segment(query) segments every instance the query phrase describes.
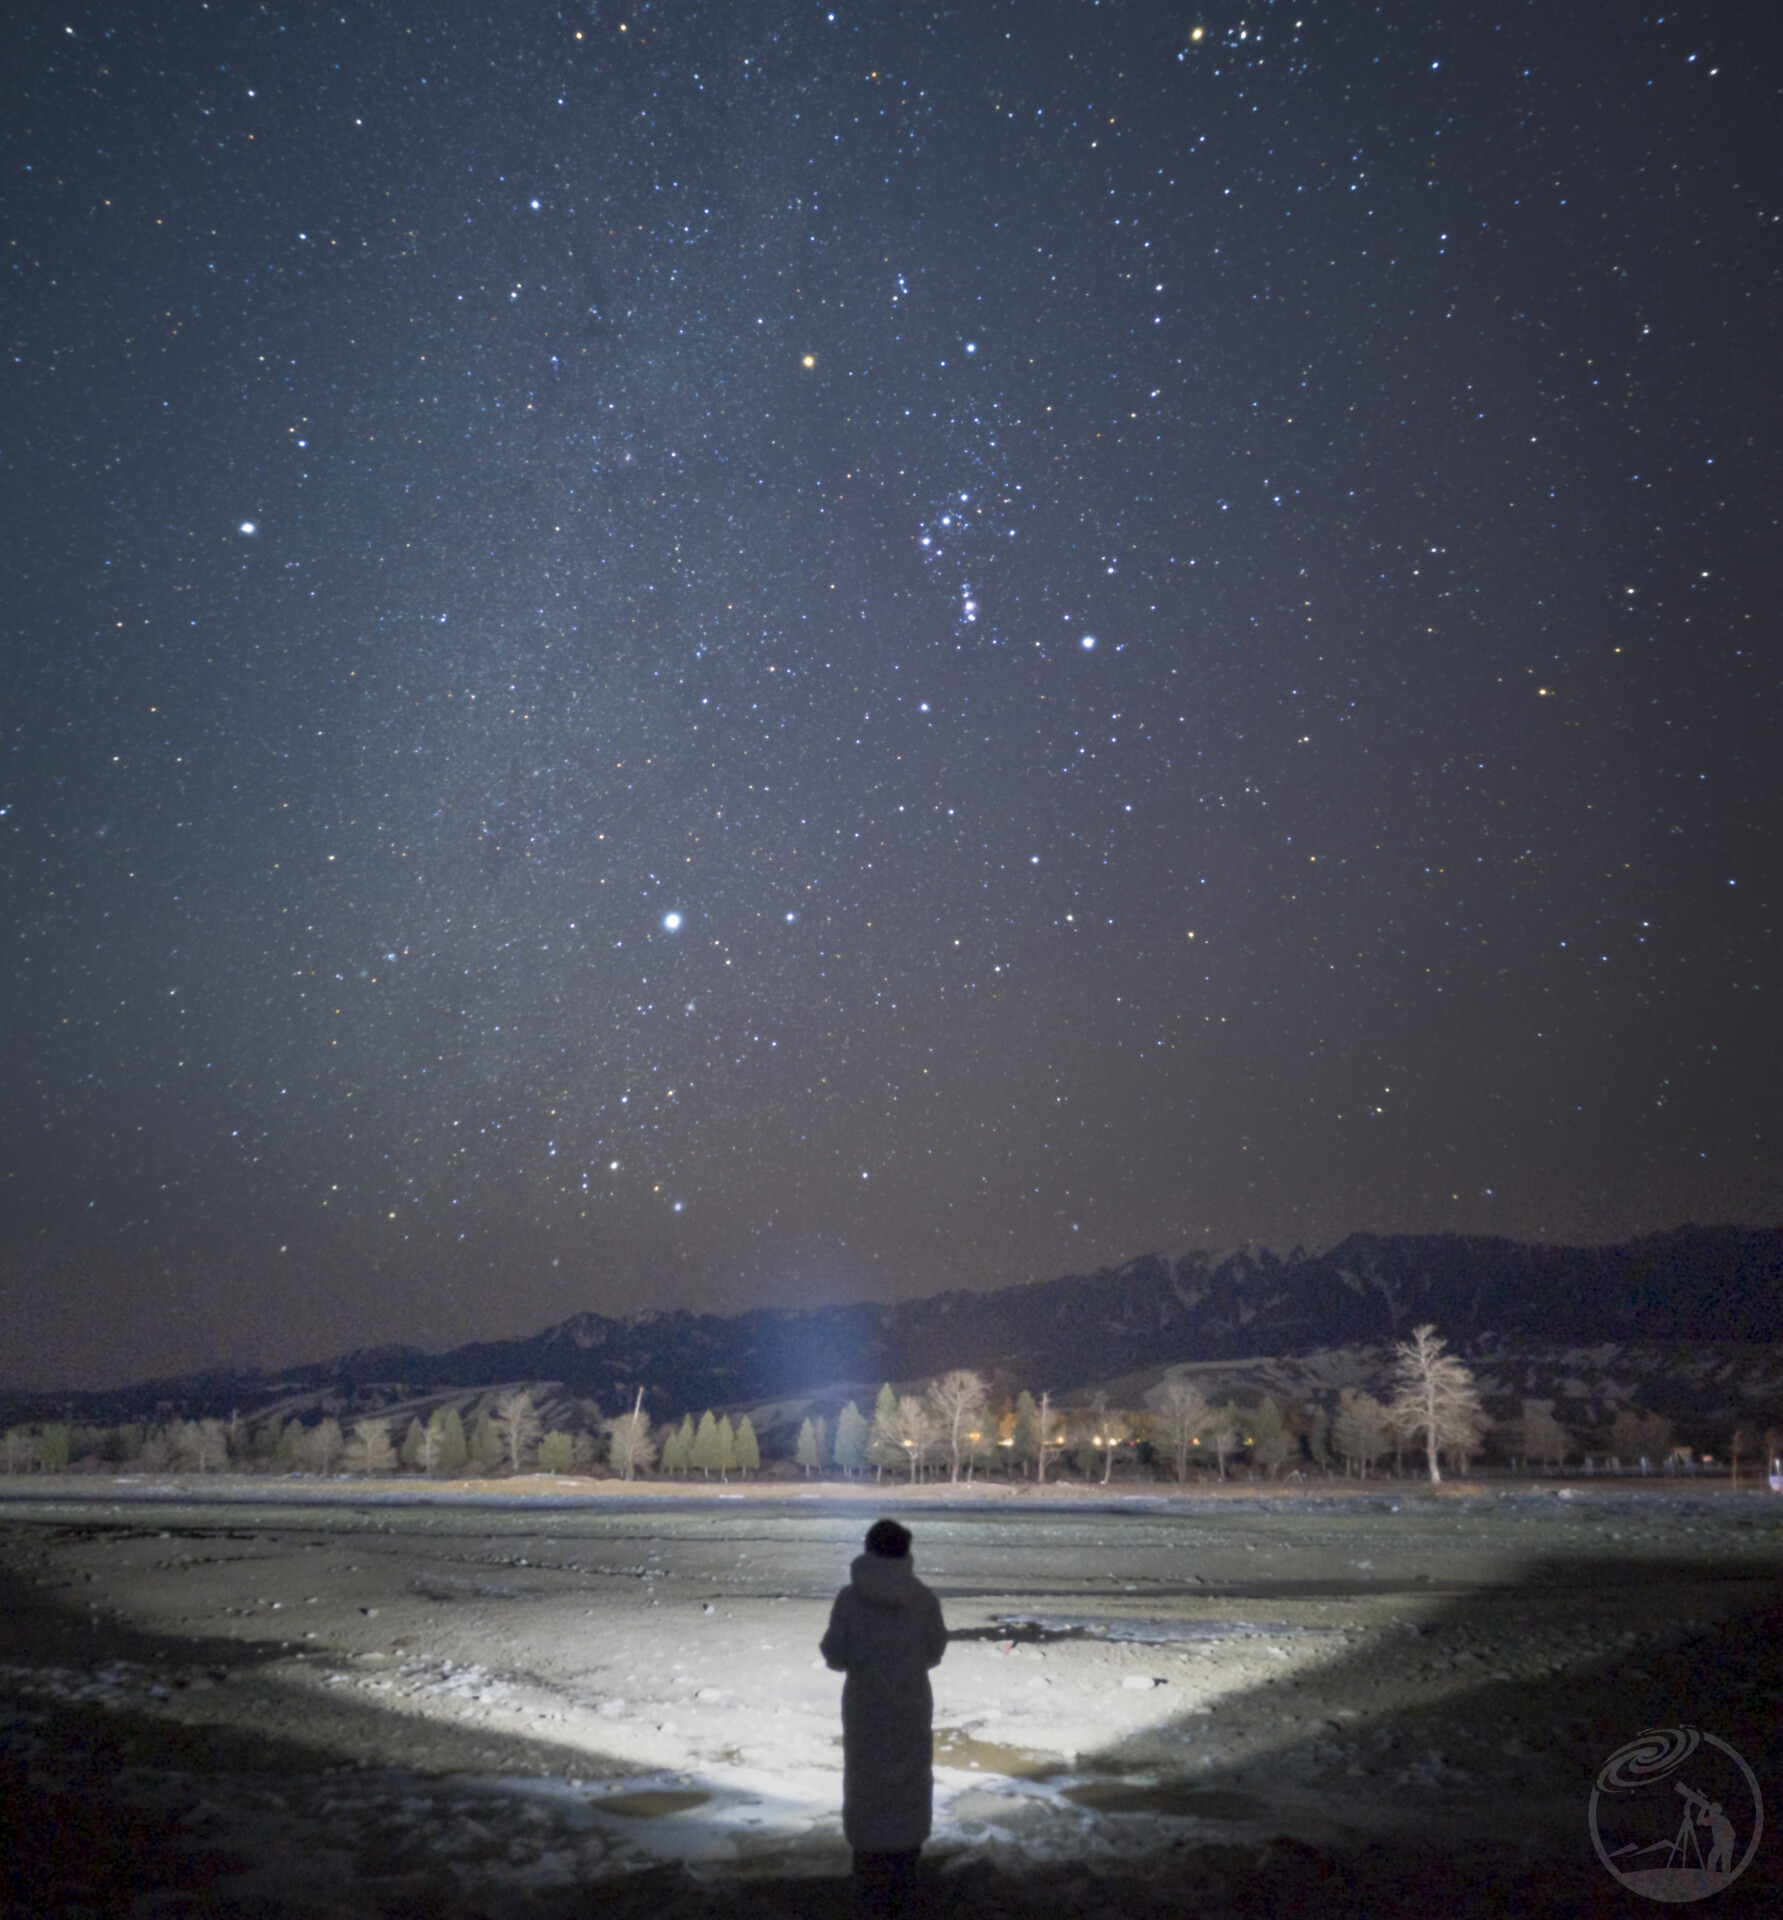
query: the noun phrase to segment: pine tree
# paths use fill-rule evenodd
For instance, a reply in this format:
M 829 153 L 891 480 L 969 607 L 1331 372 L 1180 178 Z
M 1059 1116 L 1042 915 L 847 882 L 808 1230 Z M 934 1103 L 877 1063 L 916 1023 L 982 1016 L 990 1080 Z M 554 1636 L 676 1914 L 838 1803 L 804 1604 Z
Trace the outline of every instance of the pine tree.
M 467 1458 L 478 1469 L 486 1472 L 501 1464 L 505 1456 L 505 1449 L 502 1438 L 488 1410 L 480 1409 L 470 1431 Z
M 432 1470 L 445 1477 L 452 1477 L 461 1473 L 469 1457 L 469 1448 L 460 1414 L 455 1407 L 448 1406 L 435 1411 L 429 1422 L 429 1430 L 433 1433 Z
M 736 1461 L 739 1471 L 746 1476 L 758 1472 L 761 1465 L 759 1445 L 749 1416 L 744 1414 L 738 1425 L 735 1438 Z M 819 1442 L 819 1452 L 821 1461 L 823 1421 L 819 1419 L 817 1423 Z
M 882 1480 L 884 1471 L 889 1467 L 895 1471 L 906 1465 L 906 1455 L 899 1437 L 899 1400 L 888 1382 L 883 1385 L 878 1395 L 867 1448 L 868 1457 L 875 1469 L 876 1480 Z
M 689 1456 L 692 1443 L 692 1425 L 684 1423 L 679 1429 L 672 1424 L 665 1427 L 661 1441 L 660 1460 L 661 1469 L 666 1474 L 676 1473 L 685 1474 L 690 1463 Z
M 712 1472 L 722 1470 L 723 1456 L 717 1421 L 709 1408 L 701 1417 L 694 1438 L 691 1454 L 691 1464 L 709 1481 Z
M 399 1455 L 401 1465 L 412 1471 L 424 1467 L 427 1443 L 426 1431 L 418 1417 L 412 1417 L 404 1436 Z
M 868 1465 L 869 1425 L 852 1400 L 846 1403 L 838 1417 L 834 1445 L 834 1458 L 839 1469 L 850 1479 Z
M 736 1471 L 738 1466 L 735 1431 L 728 1415 L 721 1418 L 718 1424 L 718 1444 L 720 1479 L 726 1481 L 730 1473 Z
M 808 1480 L 819 1463 L 815 1430 L 812 1420 L 808 1417 L 803 1420 L 797 1437 L 794 1459 Z

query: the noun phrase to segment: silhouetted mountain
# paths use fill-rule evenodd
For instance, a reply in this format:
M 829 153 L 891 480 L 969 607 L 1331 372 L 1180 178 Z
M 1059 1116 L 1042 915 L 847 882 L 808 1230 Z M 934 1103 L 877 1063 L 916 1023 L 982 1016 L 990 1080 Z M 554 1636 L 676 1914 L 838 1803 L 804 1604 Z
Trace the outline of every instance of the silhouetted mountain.
M 653 1415 L 794 1397 L 834 1383 L 915 1383 L 962 1365 L 1060 1396 L 1089 1385 L 1171 1364 L 1294 1355 L 1391 1341 L 1428 1320 L 1457 1348 L 1689 1342 L 1775 1343 L 1783 1339 L 1783 1230 L 1688 1227 L 1605 1248 L 1574 1249 L 1456 1236 L 1354 1236 L 1320 1256 L 1237 1253 L 1216 1265 L 1200 1254 L 1169 1262 L 1152 1254 L 1104 1271 L 982 1292 L 956 1291 L 890 1306 L 858 1304 L 808 1310 L 755 1309 L 730 1318 L 676 1311 L 614 1318 L 582 1313 L 531 1338 L 479 1343 L 436 1355 L 392 1345 L 274 1374 L 213 1372 L 102 1394 L 45 1396 L 10 1417 L 58 1416 L 66 1407 L 85 1420 L 254 1410 L 293 1396 L 329 1392 L 347 1400 L 392 1399 L 513 1382 L 550 1382 L 612 1410 L 642 1388 Z

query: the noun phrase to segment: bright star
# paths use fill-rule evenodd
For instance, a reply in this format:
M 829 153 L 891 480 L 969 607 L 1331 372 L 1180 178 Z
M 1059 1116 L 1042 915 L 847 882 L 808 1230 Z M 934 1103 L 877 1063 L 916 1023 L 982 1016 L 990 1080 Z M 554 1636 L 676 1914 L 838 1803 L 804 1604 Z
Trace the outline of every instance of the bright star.
M 240 524 L 239 531 L 243 536 L 254 536 L 257 532 L 257 524 L 251 520 L 245 520 Z
M 682 915 L 678 912 L 671 911 L 663 916 L 662 924 L 664 929 L 672 933 L 680 930 L 683 923 Z
M 1097 644 L 1096 637 L 1090 634 L 1084 634 L 1080 643 L 1083 650 L 1088 651 L 1094 650 Z

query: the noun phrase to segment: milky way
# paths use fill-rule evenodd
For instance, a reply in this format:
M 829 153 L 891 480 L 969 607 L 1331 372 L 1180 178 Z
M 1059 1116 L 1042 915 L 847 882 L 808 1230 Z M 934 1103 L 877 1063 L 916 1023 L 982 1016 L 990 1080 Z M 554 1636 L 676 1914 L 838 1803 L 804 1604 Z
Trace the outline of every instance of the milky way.
M 47 1381 L 528 1330 L 570 1311 L 909 1296 L 1249 1240 L 1315 1246 L 1361 1227 L 1597 1240 L 1704 1217 L 1775 1218 L 1780 1194 L 1774 1001 L 1777 148 L 1766 9 L 1505 6 L 1458 25 L 1419 5 L 1092 5 L 307 8 L 71 9 L 18 28 L 4 83 L 8 245 L 4 772 L 8 1378 Z

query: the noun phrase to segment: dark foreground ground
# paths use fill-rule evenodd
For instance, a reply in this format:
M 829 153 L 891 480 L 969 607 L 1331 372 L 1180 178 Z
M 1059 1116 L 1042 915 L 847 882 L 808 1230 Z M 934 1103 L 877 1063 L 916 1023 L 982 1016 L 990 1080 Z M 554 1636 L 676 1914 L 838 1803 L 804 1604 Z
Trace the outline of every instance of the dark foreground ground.
M 1783 1916 L 1783 1501 L 1617 1496 L 1567 1506 L 1419 1499 L 1408 1489 L 1369 1505 L 1254 1502 L 995 1517 L 952 1507 L 912 1513 L 957 1634 L 937 1694 L 945 1776 L 920 1908 L 935 1919 L 1086 1920 L 1099 1916 L 1611 1916 L 1651 1911 L 1594 1857 L 1583 1817 L 1598 1767 L 1643 1727 L 1693 1725 L 1730 1743 L 1753 1768 L 1773 1822 L 1741 1876 L 1699 1903 L 1704 1915 Z M 228 1531 L 198 1513 L 125 1501 L 0 1515 L 0 1914 L 14 1918 L 559 1920 L 559 1916 L 844 1916 L 850 1898 L 833 1817 L 794 1818 L 746 1857 L 655 1863 L 610 1847 L 594 1872 L 573 1789 L 616 1793 L 659 1834 L 701 1798 L 749 1793 L 750 1737 L 779 1711 L 788 1755 L 826 1752 L 803 1727 L 806 1650 L 860 1519 L 792 1509 L 451 1515 L 404 1523 L 357 1505 L 334 1522 L 230 1510 Z M 627 1648 L 661 1639 L 654 1695 L 613 1666 L 611 1718 L 543 1659 L 573 1616 Z M 388 1680 L 419 1622 L 492 1677 L 481 1704 Z M 1033 1550 L 1020 1587 L 1044 1620 L 1117 1622 L 1134 1637 L 1008 1626 L 1013 1563 Z M 772 1621 L 791 1621 L 788 1665 L 751 1672 Z M 303 1641 L 266 1595 L 315 1588 Z M 702 1630 L 714 1633 L 711 1672 L 692 1665 Z

